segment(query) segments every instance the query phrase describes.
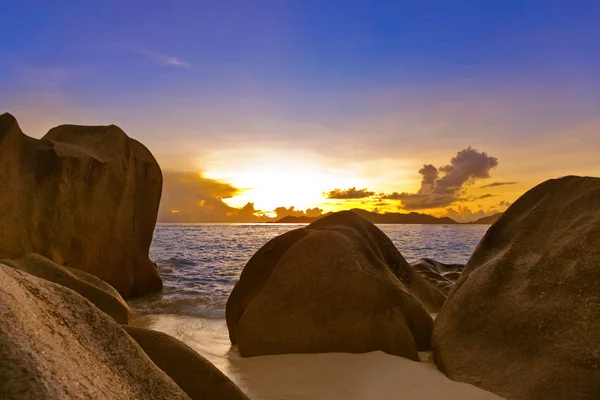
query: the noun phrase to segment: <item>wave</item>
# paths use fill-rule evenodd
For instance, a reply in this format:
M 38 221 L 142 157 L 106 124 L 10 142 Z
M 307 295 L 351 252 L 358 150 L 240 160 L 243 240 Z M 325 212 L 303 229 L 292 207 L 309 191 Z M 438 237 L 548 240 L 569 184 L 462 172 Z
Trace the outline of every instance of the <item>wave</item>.
M 155 299 L 143 299 L 130 301 L 129 304 L 133 311 L 134 315 L 163 314 L 187 315 L 213 319 L 220 319 L 225 318 L 225 304 L 212 304 L 206 301 L 206 298 L 202 296 L 178 296 L 174 297 Z

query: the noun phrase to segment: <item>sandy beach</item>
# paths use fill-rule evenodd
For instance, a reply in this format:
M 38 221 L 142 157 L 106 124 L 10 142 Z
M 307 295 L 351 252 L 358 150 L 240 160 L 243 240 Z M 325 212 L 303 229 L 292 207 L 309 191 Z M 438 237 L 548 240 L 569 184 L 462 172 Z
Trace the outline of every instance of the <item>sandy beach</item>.
M 323 354 L 297 354 L 241 358 L 229 341 L 225 321 L 221 319 L 210 319 L 188 316 L 159 314 L 135 317 L 130 324 L 161 331 L 180 339 L 204 356 L 222 371 L 253 399 L 260 400 L 300 399 L 304 400 L 369 399 L 430 399 L 441 398 L 449 400 L 468 399 L 476 400 L 497 399 L 501 397 L 470 385 L 452 381 L 438 371 L 429 353 L 421 353 L 422 362 L 415 362 L 378 351 L 364 354 L 331 353 Z

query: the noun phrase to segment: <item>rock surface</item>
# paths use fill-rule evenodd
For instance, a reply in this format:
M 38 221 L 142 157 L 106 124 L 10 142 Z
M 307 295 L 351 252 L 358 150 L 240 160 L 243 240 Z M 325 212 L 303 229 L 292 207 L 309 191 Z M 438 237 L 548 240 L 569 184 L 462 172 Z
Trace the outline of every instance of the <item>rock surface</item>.
M 35 254 L 29 254 L 17 260 L 0 260 L 0 263 L 20 270 L 43 279 L 56 283 L 69 288 L 73 290 L 89 300 L 98 308 L 115 319 L 115 321 L 121 324 L 127 324 L 130 314 L 128 306 L 117 291 L 105 282 L 92 275 L 77 269 L 61 266 L 42 256 Z
M 242 356 L 291 353 L 349 352 L 358 353 L 379 350 L 418 361 L 417 351 L 429 349 L 432 320 L 425 307 L 437 310 L 444 301 L 444 296 L 414 271 L 387 237 L 372 224 L 352 212 L 340 212 L 323 218 L 304 228 L 288 232 L 270 241 L 257 252 L 246 265 L 228 300 L 226 314 L 230 337 Z
M 445 296 L 414 270 L 404 258 L 392 241 L 378 228 L 372 223 L 356 214 L 356 210 L 338 212 L 314 222 L 307 227 L 307 229 L 328 229 L 335 230 L 339 227 L 348 227 L 358 232 L 361 237 L 367 241 L 368 245 L 400 281 L 414 296 L 418 298 L 423 305 L 430 313 L 437 313 L 445 301 Z
M 115 321 L 72 290 L 0 264 L 0 383 L 0 398 L 8 400 L 34 399 L 190 399 L 163 371 L 154 364 L 137 344 Z
M 435 321 L 433 343 L 434 356 L 439 368 L 452 379 L 476 385 L 510 399 L 540 400 L 545 399 L 600 399 L 600 178 L 570 176 L 544 182 L 526 193 L 513 204 L 488 231 L 475 251 Z
M 193 400 L 211 399 L 216 400 L 243 400 L 248 398 L 233 382 L 207 360 L 184 343 L 164 333 L 147 329 L 129 326 L 122 326 L 125 330 L 142 348 L 155 364 L 174 380 Z
M 23 135 L 13 115 L 3 113 L 0 117 L 0 193 L 0 226 L 0 258 L 15 259 L 32 252 L 42 255 L 60 264 L 80 269 L 96 276 L 113 286 L 126 298 L 162 289 L 162 283 L 155 266 L 148 257 L 160 199 L 162 183 L 161 170 L 151 153 L 140 143 L 130 138 L 116 126 L 83 126 L 65 125 L 54 128 L 39 140 Z
M 414 270 L 422 276 L 430 283 L 447 296 L 458 279 L 464 266 L 463 264 L 446 264 L 427 258 L 422 258 L 410 264 Z

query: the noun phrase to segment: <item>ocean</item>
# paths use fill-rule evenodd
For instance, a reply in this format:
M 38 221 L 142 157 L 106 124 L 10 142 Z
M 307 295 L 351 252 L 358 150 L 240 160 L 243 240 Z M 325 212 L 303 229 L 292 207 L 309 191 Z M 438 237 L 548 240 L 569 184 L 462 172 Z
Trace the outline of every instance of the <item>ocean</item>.
M 135 314 L 166 314 L 191 315 L 208 318 L 223 318 L 227 297 L 235 284 L 245 264 L 258 249 L 271 239 L 286 232 L 304 226 L 295 224 L 160 224 L 156 227 L 150 255 L 157 264 L 164 283 L 164 289 L 162 293 L 129 302 Z M 465 263 L 472 253 L 487 229 L 489 225 L 379 225 L 378 227 L 391 239 L 406 259 L 411 262 L 421 258 L 431 258 L 444 263 Z

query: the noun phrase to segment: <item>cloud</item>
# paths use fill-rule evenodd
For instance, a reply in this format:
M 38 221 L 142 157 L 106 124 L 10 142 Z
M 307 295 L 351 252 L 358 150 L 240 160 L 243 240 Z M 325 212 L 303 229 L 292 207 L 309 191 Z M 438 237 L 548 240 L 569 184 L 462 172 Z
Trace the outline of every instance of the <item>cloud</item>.
M 421 183 L 421 187 L 420 191 L 426 191 L 430 192 L 434 190 L 436 181 L 439 176 L 439 172 L 437 168 L 431 164 L 427 164 L 422 167 L 418 172 L 423 176 Z
M 463 185 L 475 180 L 490 178 L 490 170 L 496 167 L 499 164 L 497 158 L 489 156 L 484 152 L 480 152 L 475 149 L 469 147 L 458 152 L 456 156 L 451 159 L 450 164 L 439 168 L 440 171 L 446 174 L 434 182 L 433 187 L 433 192 L 439 194 L 454 194 L 459 192 Z
M 142 49 L 130 49 L 132 52 L 148 56 L 163 64 L 178 67 L 190 68 L 192 66 L 176 57 L 156 52 L 150 50 Z
M 376 194 L 375 193 L 366 189 L 362 189 L 358 190 L 354 187 L 346 189 L 335 189 L 328 192 L 322 193 L 329 199 L 360 199 L 370 197 Z
M 304 210 L 298 210 L 293 207 L 279 207 L 271 212 L 256 209 L 251 201 L 241 208 L 232 207 L 222 201 L 240 194 L 244 191 L 227 183 L 207 178 L 196 172 L 163 171 L 163 191 L 158 216 L 158 222 L 263 222 L 274 221 L 288 215 L 316 217 L 323 215 L 323 210 L 317 207 Z M 274 214 L 275 218 L 269 217 Z
M 512 202 L 504 201 L 500 201 L 497 205 L 498 207 L 502 207 L 507 208 L 512 204 Z
M 163 195 L 159 212 L 159 221 L 164 222 L 265 222 L 271 220 L 274 213 L 276 219 L 288 216 L 304 216 L 317 217 L 323 214 L 323 210 L 317 207 L 302 210 L 291 207 L 278 207 L 273 211 L 255 209 L 254 203 L 248 203 L 242 208 L 231 207 L 222 200 L 237 196 L 244 191 L 225 182 L 206 178 L 199 173 L 187 172 L 165 171 Z M 380 207 L 389 207 L 390 200 L 401 201 L 399 209 L 410 210 L 419 210 L 446 207 L 459 203 L 495 197 L 496 195 L 489 193 L 477 196 L 466 196 L 467 186 L 480 179 L 490 178 L 490 171 L 498 165 L 498 159 L 469 147 L 458 152 L 447 165 L 437 168 L 431 164 L 426 164 L 417 171 L 422 176 L 420 189 L 415 193 L 378 193 L 365 189 L 357 189 L 353 187 L 346 189 L 336 189 L 323 193 L 330 200 L 351 200 L 360 199 L 365 204 Z M 457 208 L 456 213 L 470 215 L 467 211 Z M 480 214 L 473 213 L 477 218 L 484 212 L 480 210 Z M 508 206 L 501 202 L 498 206 Z
M 463 206 L 459 206 L 454 208 L 447 208 L 444 214 L 440 215 L 443 217 L 448 217 L 458 222 L 469 222 L 474 221 L 480 218 L 498 213 L 498 211 L 494 210 L 487 211 L 479 210 L 474 212 L 468 207 Z
M 303 211 L 304 210 L 297 210 L 292 206 L 288 208 L 284 207 L 278 207 L 272 211 L 276 214 L 276 218 L 279 219 L 288 216 L 300 216 L 317 217 L 323 215 L 323 210 L 317 207 Z
M 267 219 L 259 210 L 255 210 L 252 202 L 241 208 L 230 207 L 222 200 L 238 195 L 242 191 L 227 183 L 203 177 L 200 173 L 192 172 L 163 171 L 163 192 L 158 217 L 159 222 L 256 222 Z
M 449 164 L 438 168 L 430 164 L 426 164 L 418 171 L 422 176 L 421 186 L 417 193 L 401 193 L 395 192 L 381 196 L 382 199 L 402 201 L 402 208 L 409 210 L 427 209 L 447 206 L 461 199 L 461 194 L 465 185 L 470 184 L 477 180 L 490 178 L 490 171 L 498 165 L 498 160 L 484 152 L 469 147 L 458 152 L 456 156 L 451 159 Z
M 394 192 L 381 197 L 384 199 L 395 200 L 399 200 L 403 203 L 401 209 L 412 210 L 435 208 L 446 206 L 456 201 L 458 199 L 448 195 L 422 194 L 402 193 Z
M 479 200 L 493 197 L 497 197 L 499 195 L 495 195 L 493 194 L 488 193 L 483 195 L 482 195 L 471 198 L 470 200 L 474 201 L 475 200 Z
M 513 185 L 519 183 L 517 182 L 494 182 L 489 184 L 481 186 L 480 188 L 486 188 L 502 186 L 507 185 Z

